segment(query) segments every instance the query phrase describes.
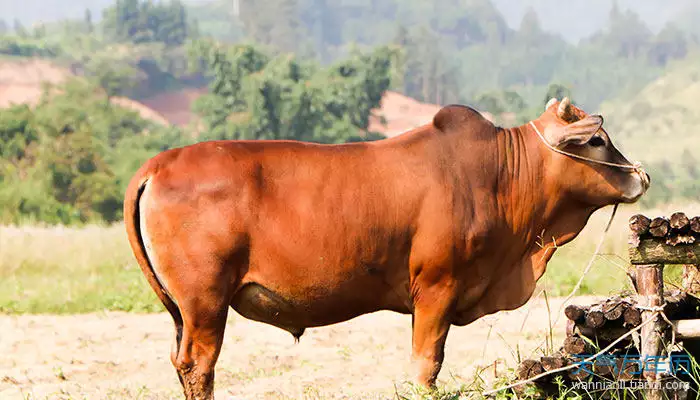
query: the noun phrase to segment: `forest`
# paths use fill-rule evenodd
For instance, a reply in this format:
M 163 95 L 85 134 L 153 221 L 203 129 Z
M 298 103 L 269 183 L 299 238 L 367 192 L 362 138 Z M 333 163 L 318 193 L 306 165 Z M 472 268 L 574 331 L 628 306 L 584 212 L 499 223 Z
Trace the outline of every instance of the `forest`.
M 697 76 L 685 72 L 696 60 L 700 46 L 695 25 L 684 22 L 688 12 L 653 31 L 636 13 L 613 2 L 601 29 L 575 43 L 545 29 L 534 9 L 525 10 L 518 28 L 512 28 L 490 0 L 357 0 L 338 2 L 323 0 L 218 1 L 189 3 L 180 1 L 114 0 L 97 15 L 90 9 L 71 19 L 25 25 L 18 19 L 0 22 L 0 60 L 39 58 L 70 68 L 77 76 L 58 86 L 47 86 L 39 103 L 16 105 L 0 110 L 0 223 L 78 224 L 121 220 L 122 195 L 128 180 L 142 162 L 161 151 L 202 140 L 223 139 L 292 139 L 328 143 L 382 139 L 380 134 L 369 131 L 369 119 L 385 91 L 394 90 L 424 102 L 439 104 L 463 103 L 494 114 L 497 123 L 522 123 L 537 116 L 548 98 L 568 95 L 588 111 L 604 110 L 620 133 L 623 148 L 633 148 L 648 162 L 655 184 L 644 201 L 649 205 L 678 200 L 698 200 L 698 166 L 690 151 L 668 160 L 646 155 L 653 140 L 666 141 L 684 127 L 671 124 L 671 132 L 663 136 L 664 122 L 634 127 L 627 120 L 652 118 L 670 96 L 658 96 L 647 87 L 664 76 L 677 76 L 681 87 L 695 87 Z M 163 91 L 207 85 L 208 93 L 196 101 L 194 109 L 201 119 L 201 126 L 186 128 L 159 125 L 109 101 L 117 95 L 137 100 Z M 647 113 L 626 105 L 644 95 Z M 700 115 L 698 108 L 691 106 L 683 115 Z M 634 144 L 643 138 L 646 148 Z

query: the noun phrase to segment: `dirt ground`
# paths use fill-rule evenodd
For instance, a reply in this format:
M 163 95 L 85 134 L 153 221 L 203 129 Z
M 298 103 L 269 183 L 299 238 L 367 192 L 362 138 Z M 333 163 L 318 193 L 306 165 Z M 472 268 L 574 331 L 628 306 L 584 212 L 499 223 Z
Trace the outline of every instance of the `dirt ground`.
M 0 399 L 181 399 L 180 385 L 168 358 L 174 334 L 169 314 L 145 315 L 109 312 L 74 316 L 0 316 Z M 380 312 L 328 327 L 309 329 L 297 345 L 290 334 L 276 328 L 247 320 L 232 312 L 229 318 L 223 350 L 217 366 L 216 399 L 313 399 L 342 398 L 383 399 L 395 397 L 396 390 L 403 390 L 410 375 L 410 317 L 388 312 Z M 448 338 L 445 363 L 440 376 L 441 383 L 451 388 L 472 382 L 478 369 L 487 368 L 480 375 L 488 384 L 494 377 L 494 370 L 500 374 L 516 364 L 517 353 L 526 358 L 543 345 L 548 333 L 550 314 L 544 301 L 539 297 L 518 310 L 488 316 L 466 327 L 453 327 Z M 553 331 L 556 347 L 563 341 L 565 317 L 561 316 Z M 549 299 L 552 319 L 556 318 L 562 299 Z M 592 302 L 592 298 L 578 298 L 573 301 L 583 305 Z

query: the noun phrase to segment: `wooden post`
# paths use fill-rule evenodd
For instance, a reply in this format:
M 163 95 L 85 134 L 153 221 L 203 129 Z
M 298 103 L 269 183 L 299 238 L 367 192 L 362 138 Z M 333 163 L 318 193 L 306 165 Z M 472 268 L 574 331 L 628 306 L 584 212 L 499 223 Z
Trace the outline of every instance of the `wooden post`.
M 665 324 L 661 317 L 653 311 L 643 309 L 642 320 L 646 322 L 650 318 L 654 318 L 654 321 L 642 327 L 641 334 L 641 360 L 645 363 L 643 375 L 652 387 L 647 392 L 647 400 L 661 400 L 663 395 L 663 390 L 655 389 L 654 386 L 659 387 L 661 378 L 657 372 L 659 357 L 664 355 L 664 340 Z M 636 269 L 636 277 L 638 292 L 638 304 L 644 307 L 660 307 L 663 303 L 663 264 L 655 264 L 651 265 L 638 265 Z M 653 363 L 646 363 L 647 356 L 657 357 Z

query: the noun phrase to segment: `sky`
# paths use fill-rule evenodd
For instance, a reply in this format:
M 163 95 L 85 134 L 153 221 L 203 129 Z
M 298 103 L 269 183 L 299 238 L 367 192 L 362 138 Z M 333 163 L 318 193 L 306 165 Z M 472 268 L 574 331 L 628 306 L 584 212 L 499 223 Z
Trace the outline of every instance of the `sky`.
M 608 14 L 614 0 L 491 0 L 503 14 L 508 24 L 514 28 L 518 27 L 523 15 L 529 7 L 533 7 L 537 12 L 544 29 L 562 34 L 566 39 L 575 42 L 593 33 L 606 24 Z M 38 21 L 50 22 L 66 18 L 83 18 L 86 7 L 91 9 L 94 20 L 98 20 L 104 8 L 115 0 L 21 0 L 0 0 L 0 16 L 11 25 L 14 20 L 18 19 L 25 25 L 29 26 Z M 631 8 L 640 14 L 642 18 L 653 30 L 658 31 L 671 19 L 682 13 L 683 9 L 698 0 L 617 0 L 621 8 Z M 204 3 L 212 0 L 184 0 L 188 3 Z
M 529 7 L 533 7 L 537 12 L 543 29 L 561 34 L 568 40 L 575 42 L 590 35 L 606 25 L 609 13 L 614 2 L 613 0 L 491 0 L 504 16 L 510 27 L 518 28 L 523 15 Z M 664 27 L 666 23 L 679 15 L 696 0 L 616 0 L 621 9 L 631 9 L 636 12 L 653 31 L 658 31 Z

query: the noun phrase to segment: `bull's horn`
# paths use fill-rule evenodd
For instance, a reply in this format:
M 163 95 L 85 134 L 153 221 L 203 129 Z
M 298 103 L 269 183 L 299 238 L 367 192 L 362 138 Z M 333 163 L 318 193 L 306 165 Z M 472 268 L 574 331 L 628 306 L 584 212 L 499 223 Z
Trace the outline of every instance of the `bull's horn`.
M 570 99 L 566 96 L 560 103 L 559 105 L 557 114 L 559 118 L 566 120 L 568 115 L 569 115 L 571 103 Z
M 552 98 L 546 103 L 545 107 L 545 111 L 547 110 L 554 104 L 558 101 L 556 98 Z

